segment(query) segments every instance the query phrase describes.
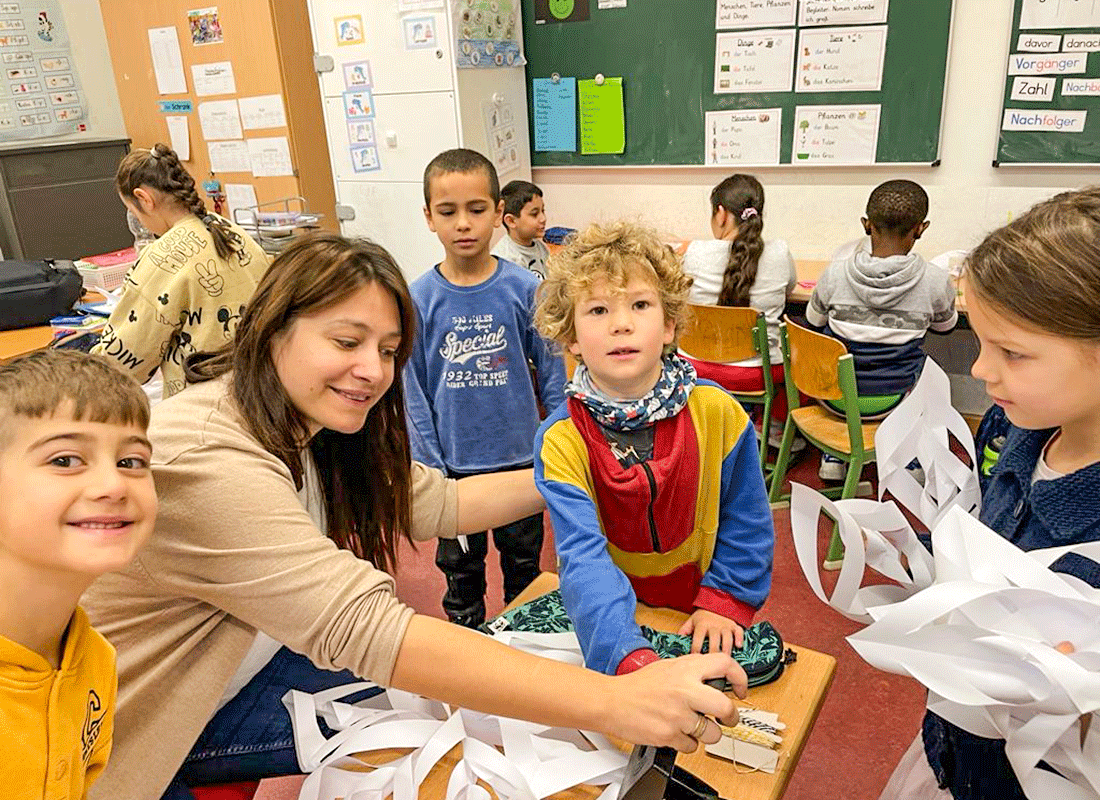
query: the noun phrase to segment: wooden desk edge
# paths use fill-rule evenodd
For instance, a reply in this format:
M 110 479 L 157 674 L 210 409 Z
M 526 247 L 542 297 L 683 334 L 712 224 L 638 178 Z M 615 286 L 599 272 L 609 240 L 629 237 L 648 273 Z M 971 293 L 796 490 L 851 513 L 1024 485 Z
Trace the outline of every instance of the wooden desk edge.
M 775 783 L 769 796 L 774 800 L 782 797 L 808 740 L 835 676 L 837 662 L 833 656 L 790 643 L 784 643 L 798 655 L 795 666 L 801 661 L 807 671 L 820 671 L 826 680 L 798 696 L 804 698 L 807 711 L 803 726 L 805 733 L 798 741 L 791 741 L 789 749 L 781 749 L 780 761 L 772 777 Z M 505 610 L 521 605 L 557 587 L 557 576 L 552 573 L 542 573 L 507 606 Z M 779 682 L 757 688 L 766 692 L 771 687 L 780 687 L 781 678 Z M 747 702 L 752 702 L 752 689 Z M 694 758 L 697 754 L 692 754 L 684 758 Z

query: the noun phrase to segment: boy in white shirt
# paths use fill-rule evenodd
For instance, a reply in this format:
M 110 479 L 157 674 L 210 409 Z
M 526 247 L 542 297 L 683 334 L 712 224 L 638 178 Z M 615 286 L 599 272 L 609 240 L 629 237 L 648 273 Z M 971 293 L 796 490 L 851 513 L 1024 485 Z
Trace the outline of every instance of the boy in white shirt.
M 545 209 L 541 189 L 529 181 L 513 180 L 501 189 L 501 198 L 504 204 L 503 223 L 507 234 L 492 248 L 492 254 L 516 264 L 544 277 L 546 260 L 549 254 L 547 246 L 542 240 L 546 224 Z

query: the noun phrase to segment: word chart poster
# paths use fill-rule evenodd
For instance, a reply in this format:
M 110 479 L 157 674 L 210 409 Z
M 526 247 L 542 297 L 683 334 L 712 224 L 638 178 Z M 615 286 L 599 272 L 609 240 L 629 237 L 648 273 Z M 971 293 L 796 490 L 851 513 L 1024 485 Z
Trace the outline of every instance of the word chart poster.
M 86 104 L 72 57 L 70 36 L 58 2 L 54 0 L 37 0 L 37 2 L 0 2 L 0 67 L 3 71 L 0 83 L 0 142 L 58 136 L 86 130 Z

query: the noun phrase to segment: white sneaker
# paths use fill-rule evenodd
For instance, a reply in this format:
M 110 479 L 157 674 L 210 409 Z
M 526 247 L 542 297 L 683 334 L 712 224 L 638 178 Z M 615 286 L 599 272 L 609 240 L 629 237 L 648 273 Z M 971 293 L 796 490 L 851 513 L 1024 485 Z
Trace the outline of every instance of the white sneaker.
M 827 481 L 836 482 L 845 480 L 847 471 L 847 463 L 843 461 L 824 454 L 823 453 L 819 470 L 819 476 L 822 480 Z
M 769 446 L 777 450 L 781 447 L 783 435 L 783 426 L 773 422 L 769 429 L 768 442 Z M 796 453 L 801 451 L 806 448 L 807 442 L 796 430 L 791 447 L 791 454 Z M 761 430 L 760 426 L 755 426 L 758 440 L 761 438 Z

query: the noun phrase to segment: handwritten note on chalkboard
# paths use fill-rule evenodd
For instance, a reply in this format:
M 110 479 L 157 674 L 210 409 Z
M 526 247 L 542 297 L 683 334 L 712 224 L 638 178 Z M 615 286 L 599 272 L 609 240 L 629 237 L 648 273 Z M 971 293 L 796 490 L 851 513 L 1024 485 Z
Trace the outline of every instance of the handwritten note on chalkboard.
M 534 107 L 533 111 L 535 146 L 536 151 L 576 152 L 576 79 L 572 77 L 562 78 L 556 84 L 552 79 L 544 78 L 534 79 L 533 84 Z
M 605 78 L 601 86 L 594 80 L 579 81 L 580 103 L 580 133 L 582 154 L 622 154 L 625 148 L 625 124 L 623 100 L 623 78 Z

